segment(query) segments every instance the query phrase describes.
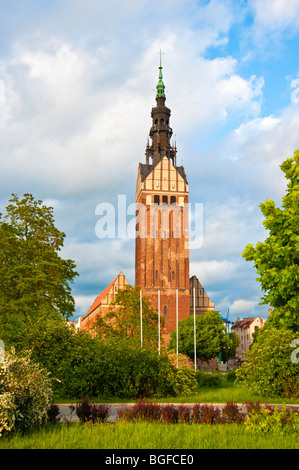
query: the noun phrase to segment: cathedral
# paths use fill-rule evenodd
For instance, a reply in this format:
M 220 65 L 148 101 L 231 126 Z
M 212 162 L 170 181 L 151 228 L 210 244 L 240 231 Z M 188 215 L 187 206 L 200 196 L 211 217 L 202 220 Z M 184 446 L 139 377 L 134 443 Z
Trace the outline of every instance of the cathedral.
M 159 79 L 156 88 L 156 104 L 151 111 L 152 121 L 145 153 L 145 163 L 139 163 L 136 188 L 136 226 L 135 249 L 135 284 L 149 300 L 152 306 L 159 314 L 164 316 L 165 322 L 163 333 L 164 340 L 168 341 L 171 332 L 176 329 L 176 322 L 186 318 L 194 313 L 201 314 L 210 310 L 214 310 L 214 305 L 210 300 L 196 276 L 189 277 L 189 223 L 188 219 L 189 211 L 188 205 L 189 191 L 188 183 L 184 168 L 177 165 L 177 151 L 176 144 L 171 141 L 173 133 L 170 123 L 171 110 L 165 105 L 166 99 L 160 53 Z M 116 278 L 96 299 L 85 316 L 79 319 L 79 327 L 89 331 L 98 315 L 105 312 L 120 286 L 124 286 L 128 284 L 122 272 Z

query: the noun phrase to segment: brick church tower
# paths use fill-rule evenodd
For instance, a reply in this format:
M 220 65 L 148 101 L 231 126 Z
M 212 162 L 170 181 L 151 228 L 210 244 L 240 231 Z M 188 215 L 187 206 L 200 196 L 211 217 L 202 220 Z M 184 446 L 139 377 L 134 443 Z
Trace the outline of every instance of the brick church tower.
M 188 184 L 183 166 L 177 166 L 176 145 L 171 144 L 172 130 L 170 126 L 170 120 L 171 110 L 164 105 L 166 100 L 160 54 L 159 80 L 157 85 L 156 104 L 151 113 L 152 123 L 149 134 L 151 141 L 147 145 L 145 155 L 145 163 L 139 163 L 136 192 L 136 234 L 135 257 L 135 285 L 140 287 L 146 297 L 150 300 L 151 304 L 165 319 L 165 327 L 162 335 L 167 343 L 172 331 L 176 329 L 176 319 L 181 320 L 190 315 L 189 274 L 189 243 L 188 220 Z

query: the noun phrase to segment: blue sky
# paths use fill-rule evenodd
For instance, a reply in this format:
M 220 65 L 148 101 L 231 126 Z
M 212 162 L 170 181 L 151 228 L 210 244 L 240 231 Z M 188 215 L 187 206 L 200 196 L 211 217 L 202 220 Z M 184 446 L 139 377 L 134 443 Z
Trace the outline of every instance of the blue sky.
M 224 312 L 228 307 L 232 318 L 258 315 L 267 316 L 267 306 L 259 306 L 261 294 L 255 270 L 240 256 L 247 243 L 262 241 L 268 235 L 263 227 L 259 204 L 268 198 L 279 204 L 287 186 L 279 165 L 299 147 L 299 104 L 294 80 L 299 79 L 299 2 L 295 0 L 214 0 L 206 1 L 184 0 L 58 0 L 54 1 L 20 0 L 2 0 L 0 19 L 0 210 L 4 211 L 11 193 L 21 194 L 29 192 L 53 207 L 57 226 L 67 234 L 62 256 L 75 260 L 80 275 L 73 285 L 77 316 L 85 314 L 96 296 L 122 271 L 134 284 L 134 242 L 131 238 L 99 239 L 95 233 L 97 205 L 104 202 L 117 205 L 118 195 L 125 195 L 128 206 L 134 202 L 138 163 L 144 161 L 144 152 L 151 122 L 150 113 L 155 101 L 155 87 L 158 79 L 159 49 L 163 50 L 163 69 L 168 105 L 172 109 L 171 124 L 177 139 L 178 163 L 184 165 L 189 184 L 191 205 L 203 203 L 203 242 L 201 248 L 190 250 L 190 275 L 197 275 L 217 308 Z

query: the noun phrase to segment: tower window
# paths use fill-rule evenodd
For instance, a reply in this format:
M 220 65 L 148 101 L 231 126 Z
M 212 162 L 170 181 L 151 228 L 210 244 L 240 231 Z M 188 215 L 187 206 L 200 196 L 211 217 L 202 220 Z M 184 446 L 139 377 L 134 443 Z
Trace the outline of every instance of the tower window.
M 160 196 L 158 195 L 154 195 L 154 204 L 160 204 Z
M 173 270 L 172 272 L 172 280 L 176 279 L 175 278 L 175 274 Z
M 163 118 L 160 120 L 160 124 L 164 124 L 164 120 Z
M 158 119 L 156 119 L 154 123 L 155 125 L 155 127 L 158 123 Z
M 167 314 L 167 307 L 165 304 L 164 309 L 164 316 L 168 315 Z
M 156 277 L 156 281 L 158 278 L 158 271 L 156 271 L 155 275 Z

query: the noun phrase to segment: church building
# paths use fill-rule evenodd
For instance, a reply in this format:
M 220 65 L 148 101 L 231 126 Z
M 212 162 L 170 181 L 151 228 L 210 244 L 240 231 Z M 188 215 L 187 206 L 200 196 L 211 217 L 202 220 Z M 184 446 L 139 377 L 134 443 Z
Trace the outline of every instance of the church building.
M 183 166 L 177 166 L 176 145 L 172 145 L 171 140 L 173 132 L 170 126 L 170 119 L 171 111 L 166 105 L 165 86 L 163 81 L 162 68 L 160 58 L 159 77 L 156 96 L 156 105 L 151 112 L 152 123 L 149 133 L 151 145 L 148 140 L 145 155 L 145 163 L 139 163 L 136 191 L 136 234 L 135 257 L 135 285 L 139 286 L 151 303 L 152 307 L 165 316 L 165 328 L 164 335 L 165 339 L 170 336 L 170 332 L 176 329 L 176 319 L 182 320 L 190 315 L 189 273 L 188 203 L 188 182 Z
M 145 163 L 139 163 L 136 188 L 136 226 L 135 249 L 135 284 L 149 300 L 152 306 L 159 314 L 165 318 L 165 325 L 161 335 L 167 344 L 170 337 L 170 333 L 176 329 L 177 321 L 181 321 L 194 313 L 201 314 L 209 310 L 214 310 L 214 305 L 210 300 L 196 276 L 189 277 L 189 190 L 187 178 L 183 166 L 177 166 L 177 151 L 176 144 L 172 140 L 173 131 L 170 125 L 171 110 L 165 105 L 166 99 L 160 54 L 159 78 L 156 88 L 156 104 L 151 111 L 152 121 L 145 153 Z M 94 323 L 100 315 L 104 315 L 107 311 L 118 290 L 129 284 L 122 272 L 112 282 L 96 299 L 85 316 L 80 319 L 81 329 L 91 331 Z

